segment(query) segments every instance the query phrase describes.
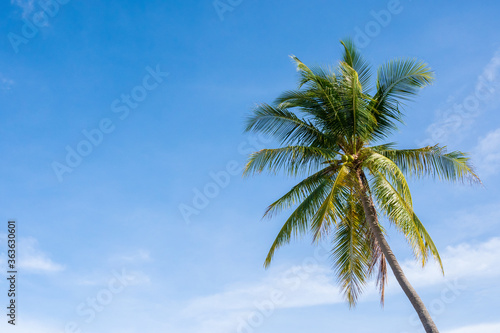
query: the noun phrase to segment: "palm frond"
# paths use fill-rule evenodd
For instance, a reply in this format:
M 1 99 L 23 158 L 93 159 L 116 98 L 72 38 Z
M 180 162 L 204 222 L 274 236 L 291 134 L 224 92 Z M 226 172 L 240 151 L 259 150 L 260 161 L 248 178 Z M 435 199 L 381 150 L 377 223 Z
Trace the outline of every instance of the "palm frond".
M 342 219 L 343 208 L 343 202 L 347 199 L 343 190 L 345 187 L 345 180 L 348 176 L 350 172 L 348 166 L 342 165 L 336 175 L 330 192 L 327 198 L 322 204 L 312 219 L 311 226 L 311 230 L 314 236 L 313 241 L 317 242 L 328 230 L 338 219 Z
M 285 108 L 271 106 L 267 104 L 261 104 L 254 110 L 254 114 L 247 119 L 247 125 L 245 131 L 249 131 L 266 134 L 278 140 L 281 144 L 298 145 L 329 146 L 335 146 L 336 143 L 334 138 L 330 137 L 319 129 L 311 122 L 298 117 L 297 115 Z
M 408 100 L 414 97 L 420 89 L 432 83 L 434 79 L 433 73 L 428 64 L 414 59 L 396 59 L 388 62 L 379 68 L 377 74 L 377 88 L 376 99 L 378 102 L 387 101 Z
M 379 170 L 370 170 L 373 177 L 371 183 L 371 187 L 379 208 L 386 215 L 388 219 L 399 231 L 403 233 L 412 248 L 416 258 L 421 259 L 423 265 L 427 260 L 428 251 L 423 237 L 418 227 L 415 222 L 413 208 Z
M 305 85 L 325 88 L 332 85 L 333 82 L 335 82 L 335 73 L 320 67 L 315 67 L 311 68 L 306 65 L 295 56 L 291 55 L 290 57 L 295 63 L 300 76 L 299 83 L 299 89 Z
M 346 121 L 345 121 L 347 133 L 352 143 L 352 147 L 356 147 L 356 140 L 366 140 L 370 138 L 376 124 L 376 120 L 369 107 L 370 99 L 367 95 L 363 93 L 361 84 L 359 80 L 359 76 L 357 72 L 345 62 L 341 62 L 339 65 L 339 69 L 341 73 L 340 87 L 339 88 L 341 95 L 340 101 L 341 107 L 339 112 Z
M 383 138 L 387 136 L 397 127 L 397 123 L 402 122 L 402 114 L 400 110 L 400 104 L 405 101 L 409 100 L 417 94 L 420 89 L 432 83 L 433 79 L 433 73 L 427 64 L 414 59 L 396 59 L 389 62 L 379 68 L 377 74 L 376 92 L 373 98 L 371 106 L 378 125 L 374 132 L 374 138 Z
M 343 294 L 351 307 L 355 306 L 359 297 L 370 275 L 370 270 L 372 261 L 371 242 L 369 235 L 369 230 L 365 221 L 363 208 L 356 198 L 351 197 L 346 210 L 344 218 L 339 222 L 334 236 L 332 254 L 334 266 Z
M 339 153 L 330 149 L 304 146 L 288 146 L 286 147 L 271 149 L 263 149 L 250 155 L 250 157 L 244 169 L 243 175 L 249 175 L 263 172 L 264 170 L 275 174 L 282 171 L 291 176 L 297 176 L 297 174 L 309 174 L 320 169 L 326 161 L 330 161 L 336 158 Z
M 314 109 L 315 113 L 322 113 L 321 119 L 326 120 L 329 132 L 338 139 L 339 137 L 352 138 L 352 126 L 351 115 L 342 108 L 345 103 L 345 98 L 342 96 L 341 87 L 342 82 L 340 82 L 334 73 L 326 74 L 326 70 L 312 69 L 308 67 L 297 58 L 292 55 L 292 59 L 296 62 L 298 70 L 301 76 L 299 87 L 304 89 L 306 93 L 316 96 L 316 98 L 319 104 L 319 108 Z M 310 113 L 312 111 L 304 108 L 303 111 Z
M 363 89 L 363 92 L 366 93 L 369 91 L 369 85 L 371 77 L 371 69 L 369 65 L 362 56 L 357 49 L 351 39 L 344 39 L 341 43 L 344 49 L 342 57 L 342 61 L 346 63 L 358 73 L 359 81 Z
M 377 272 L 376 279 L 376 285 L 379 291 L 380 295 L 380 304 L 384 307 L 385 299 L 385 288 L 387 284 L 388 280 L 387 273 L 387 263 L 384 255 L 378 246 L 379 245 L 375 241 L 375 250 L 373 245 L 372 248 L 372 262 L 370 266 L 369 274 L 371 275 L 375 272 Z
M 429 146 L 417 149 L 408 149 L 398 150 L 380 146 L 373 149 L 395 162 L 402 171 L 412 177 L 419 178 L 426 176 L 435 177 L 439 179 L 454 182 L 480 183 L 480 179 L 476 174 L 468 156 L 464 152 L 456 151 L 447 154 L 446 147 L 434 146 Z
M 364 161 L 363 166 L 369 169 L 372 174 L 377 172 L 386 177 L 390 179 L 390 184 L 393 185 L 406 204 L 412 209 L 412 204 L 411 193 L 407 182 L 405 177 L 403 173 L 396 163 L 389 158 L 372 150 L 368 148 L 364 150 L 368 155 Z
M 269 251 L 264 263 L 264 267 L 269 267 L 275 252 L 278 248 L 287 243 L 291 240 L 292 236 L 296 237 L 307 232 L 309 229 L 309 222 L 326 198 L 327 194 L 330 192 L 333 182 L 328 179 L 324 179 L 302 202 L 294 211 L 286 221 L 278 234 Z
M 291 190 L 270 205 L 266 210 L 264 217 L 272 217 L 273 215 L 290 208 L 299 203 L 312 193 L 317 187 L 324 183 L 325 178 L 333 177 L 338 171 L 340 165 L 331 165 L 317 172 L 301 181 L 297 185 L 293 186 Z

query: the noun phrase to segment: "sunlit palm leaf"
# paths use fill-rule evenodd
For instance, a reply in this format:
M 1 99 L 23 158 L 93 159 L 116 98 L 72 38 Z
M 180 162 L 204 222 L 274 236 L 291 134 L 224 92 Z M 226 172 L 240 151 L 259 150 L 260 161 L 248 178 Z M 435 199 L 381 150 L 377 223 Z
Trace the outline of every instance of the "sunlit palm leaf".
M 269 206 L 264 215 L 269 217 L 284 210 L 288 209 L 301 202 L 315 190 L 319 186 L 325 182 L 325 179 L 335 175 L 339 168 L 338 164 L 337 165 L 329 166 L 306 178 L 295 186 L 288 192 Z
M 289 146 L 287 147 L 272 149 L 263 149 L 252 154 L 244 170 L 244 174 L 249 175 L 249 174 L 260 173 L 264 170 L 275 174 L 281 171 L 283 171 L 292 176 L 296 176 L 298 174 L 316 172 L 326 161 L 333 160 L 339 153 L 328 149 L 322 148 L 303 146 Z
M 314 191 L 308 196 L 302 202 L 295 210 L 286 221 L 278 234 L 269 251 L 264 264 L 265 268 L 269 266 L 276 250 L 284 244 L 288 243 L 291 240 L 292 236 L 298 236 L 309 231 L 309 222 L 319 208 L 323 203 L 331 189 L 333 182 L 326 178 L 322 183 L 318 185 Z
M 470 162 L 470 158 L 465 154 L 459 151 L 455 151 L 450 153 L 446 153 L 446 147 L 442 147 L 436 146 L 429 146 L 417 149 L 406 149 L 400 150 L 383 147 L 376 148 L 379 153 L 393 160 L 401 169 L 404 172 L 411 176 L 418 178 L 426 176 L 435 177 L 442 180 L 458 182 L 481 183 L 477 175 L 476 175 Z
M 369 230 L 364 218 L 364 211 L 360 204 L 352 197 L 347 206 L 344 217 L 338 224 L 333 240 L 334 244 L 332 252 L 332 257 L 337 276 L 343 293 L 347 300 L 350 306 L 354 306 L 356 303 L 370 274 L 372 258 L 372 251 L 369 234 Z
M 269 135 L 284 144 L 295 145 L 315 145 L 313 146 L 329 145 L 334 146 L 336 142 L 334 138 L 330 137 L 317 128 L 309 121 L 300 118 L 292 112 L 286 109 L 278 107 L 274 107 L 266 104 L 262 104 L 255 109 L 254 114 L 248 118 L 246 130 L 258 132 Z

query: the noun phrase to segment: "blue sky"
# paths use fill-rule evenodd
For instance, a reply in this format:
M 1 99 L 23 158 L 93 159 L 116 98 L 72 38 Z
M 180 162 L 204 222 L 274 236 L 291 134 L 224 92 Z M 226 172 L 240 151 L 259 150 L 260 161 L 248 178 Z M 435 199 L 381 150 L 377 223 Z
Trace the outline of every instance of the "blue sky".
M 7 219 L 18 220 L 19 253 L 18 325 L 13 329 L 4 318 L 0 324 L 2 332 L 34 333 L 61 332 L 219 332 L 223 333 L 331 331 L 409 333 L 422 331 L 410 305 L 393 279 L 389 283 L 385 309 L 379 306 L 376 290 L 370 285 L 357 308 L 350 311 L 339 294 L 328 257 L 306 238 L 280 250 L 270 270 L 261 267 L 268 249 L 286 214 L 268 222 L 260 220 L 266 206 L 294 183 L 293 179 L 264 176 L 242 180 L 239 170 L 249 152 L 270 144 L 267 139 L 243 134 L 243 120 L 257 102 L 270 102 L 279 92 L 296 87 L 296 70 L 287 55 L 294 54 L 307 64 L 335 64 L 340 52 L 338 40 L 351 35 L 374 66 L 396 57 L 416 57 L 427 61 L 436 72 L 436 81 L 406 108 L 405 125 L 390 139 L 405 148 L 435 143 L 470 152 L 485 187 L 456 186 L 427 180 L 411 183 L 415 206 L 441 252 L 447 274 L 443 278 L 433 264 L 423 270 L 416 266 L 403 238 L 391 230 L 388 240 L 443 333 L 499 332 L 498 308 L 500 267 L 500 177 L 500 40 L 497 2 L 366 1 L 336 2 L 323 0 L 301 1 L 145 1 L 11 0 L 0 3 L 0 118 L 1 152 L 0 220 L 6 224 L 0 230 L 1 271 L 5 272 Z M 7 303 L 5 278 L 0 283 L 2 303 Z

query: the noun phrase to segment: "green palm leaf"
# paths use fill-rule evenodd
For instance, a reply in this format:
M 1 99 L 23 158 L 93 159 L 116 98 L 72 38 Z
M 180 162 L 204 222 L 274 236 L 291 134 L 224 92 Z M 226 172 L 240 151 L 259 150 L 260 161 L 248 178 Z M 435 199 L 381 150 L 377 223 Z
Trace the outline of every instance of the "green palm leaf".
M 429 176 L 448 181 L 455 182 L 459 182 L 480 183 L 479 177 L 476 175 L 470 162 L 470 158 L 464 153 L 457 151 L 446 153 L 446 147 L 442 147 L 436 146 L 429 146 L 417 149 L 403 149 L 405 150 L 390 149 L 390 147 L 382 147 L 374 148 L 381 154 L 392 160 L 400 167 L 402 171 L 413 177 L 420 178 L 425 176 Z
M 264 263 L 265 268 L 269 266 L 276 250 L 284 244 L 288 243 L 294 235 L 296 237 L 307 232 L 309 229 L 309 222 L 326 198 L 327 194 L 331 191 L 332 182 L 326 179 L 310 194 L 309 194 L 295 210 L 286 221 L 278 234 L 269 251 Z
M 309 173 L 317 171 L 326 161 L 334 160 L 338 153 L 329 149 L 304 146 L 287 146 L 287 147 L 272 149 L 263 149 L 252 154 L 244 170 L 245 175 L 259 173 L 266 170 L 272 173 L 276 173 L 283 171 L 290 175 L 295 176 L 300 173 Z

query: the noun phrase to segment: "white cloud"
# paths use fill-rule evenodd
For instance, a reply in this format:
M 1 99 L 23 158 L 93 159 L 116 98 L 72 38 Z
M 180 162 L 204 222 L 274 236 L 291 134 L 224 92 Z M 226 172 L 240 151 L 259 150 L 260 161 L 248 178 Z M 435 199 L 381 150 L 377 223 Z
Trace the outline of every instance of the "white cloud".
M 152 261 L 149 250 L 140 249 L 133 252 L 125 253 L 126 254 L 113 255 L 108 258 L 110 268 L 111 267 L 120 267 L 130 275 L 134 277 L 133 281 L 129 282 L 130 285 L 140 285 L 149 284 L 151 281 L 150 277 L 142 271 L 134 269 L 141 265 L 141 264 Z M 106 270 L 99 269 L 79 275 L 73 279 L 76 285 L 85 286 L 95 286 L 106 285 L 109 281 L 110 272 L 115 273 L 121 270 L 120 269 Z
M 344 302 L 334 278 L 334 273 L 329 267 L 317 265 L 303 266 L 293 266 L 288 270 L 278 269 L 271 271 L 267 277 L 258 283 L 232 286 L 220 293 L 194 299 L 183 308 L 181 315 L 197 322 L 196 331 L 203 333 L 210 332 L 232 333 L 253 318 L 263 318 L 267 317 L 266 313 L 271 313 L 279 309 L 303 307 Z M 437 264 L 431 263 L 423 269 L 413 261 L 404 262 L 402 266 L 408 278 L 415 286 L 420 288 L 447 283 L 458 279 L 461 283 L 469 278 L 480 279 L 500 277 L 500 238 L 493 238 L 488 241 L 474 245 L 465 243 L 448 247 L 442 252 L 442 260 L 445 266 L 446 276 L 444 278 Z M 390 273 L 389 285 L 386 291 L 388 296 L 393 293 L 401 293 L 400 287 Z M 372 284 L 366 288 L 365 296 L 361 301 L 378 297 L 376 290 Z M 279 301 L 273 300 L 273 293 L 281 296 Z
M 500 168 L 500 128 L 497 129 L 489 133 L 483 138 L 479 140 L 479 142 L 474 151 L 475 163 L 480 176 L 488 176 L 497 173 Z
M 255 283 L 235 284 L 218 293 L 193 299 L 180 308 L 177 314 L 174 310 L 175 325 L 180 324 L 179 332 L 217 333 L 226 333 L 245 332 L 244 326 L 251 322 L 255 332 L 258 326 L 266 325 L 268 319 L 280 309 L 339 303 L 343 302 L 331 268 L 317 264 L 321 261 L 311 260 L 308 265 L 297 265 L 287 269 L 279 267 L 270 270 L 265 278 Z M 469 279 L 475 283 L 483 279 L 497 279 L 500 275 L 500 238 L 493 238 L 485 242 L 474 244 L 464 243 L 444 249 L 442 256 L 447 272 L 446 279 L 442 277 L 438 268 L 432 265 L 423 270 L 416 264 L 410 261 L 402 263 L 409 278 L 420 289 L 441 284 L 447 279 Z M 473 326 L 449 330 L 444 333 L 499 332 L 497 324 L 482 324 Z M 110 273 L 87 277 L 88 284 L 108 284 Z M 126 272 L 137 277 L 132 284 L 140 284 L 149 282 L 149 278 L 144 273 L 128 271 Z M 401 292 L 396 282 L 392 280 L 387 291 L 388 295 Z M 364 299 L 374 299 L 378 297 L 375 289 L 370 286 Z M 43 333 L 50 330 L 35 329 L 30 331 Z
M 443 333 L 479 333 L 477 332 L 486 333 L 496 333 L 500 332 L 500 323 L 486 323 L 482 324 L 474 325 L 446 331 Z
M 120 274 L 120 270 L 114 270 L 106 272 L 96 272 L 92 273 L 82 276 L 73 279 L 76 285 L 85 286 L 106 286 L 109 282 L 110 276 L 114 277 L 114 274 Z M 141 271 L 125 269 L 122 269 L 122 271 L 127 273 L 125 274 L 134 278 L 127 283 L 130 285 L 140 285 L 149 284 L 151 281 L 148 275 Z
M 111 257 L 110 260 L 113 261 L 132 263 L 140 263 L 152 261 L 151 256 L 149 251 L 142 249 L 140 249 L 132 253 L 117 255 Z
M 247 322 L 260 317 L 262 321 L 275 311 L 279 309 L 304 307 L 344 302 L 334 277 L 334 273 L 329 267 L 317 265 L 303 266 L 293 266 L 288 270 L 280 269 L 272 270 L 266 278 L 257 283 L 231 286 L 222 292 L 194 299 L 187 304 L 181 311 L 181 315 L 197 325 L 196 331 L 202 333 L 208 332 L 232 333 Z M 437 264 L 431 263 L 423 269 L 413 261 L 404 262 L 402 266 L 408 278 L 416 287 L 423 288 L 448 283 L 457 279 L 461 282 L 458 286 L 467 287 L 462 282 L 472 278 L 476 282 L 482 279 L 496 278 L 500 277 L 500 238 L 493 238 L 485 242 L 473 245 L 465 243 L 448 247 L 442 252 L 442 258 L 447 276 L 443 277 Z M 388 298 L 391 294 L 402 292 L 391 273 L 389 285 L 386 291 Z M 372 284 L 366 288 L 365 297 L 361 301 L 378 297 L 376 290 Z M 462 331 L 454 331 L 450 333 L 462 333 Z M 276 294 L 281 297 L 276 301 Z
M 196 322 L 196 331 L 202 333 L 223 332 L 232 333 L 239 331 L 250 322 L 253 327 L 262 325 L 265 321 L 265 317 L 269 317 L 276 309 L 301 307 L 342 302 L 342 298 L 337 287 L 332 279 L 333 277 L 329 268 L 313 264 L 309 266 L 295 266 L 287 270 L 277 269 L 270 272 L 269 276 L 259 283 L 253 284 L 234 286 L 223 292 L 192 300 L 181 312 L 182 316 Z M 253 320 L 262 320 L 262 324 L 255 324 Z
M 472 278 L 477 279 L 483 279 L 496 277 L 500 277 L 500 238 L 493 238 L 485 242 L 474 245 L 463 243 L 456 246 L 450 246 L 445 249 L 441 256 L 445 271 L 445 276 L 444 278 L 437 263 L 431 262 L 423 269 L 414 261 L 404 263 L 403 268 L 409 280 L 416 286 L 428 286 L 440 283 L 446 280 L 465 279 Z
M 17 333 L 50 333 L 59 332 L 62 330 L 56 325 L 52 325 L 46 322 L 34 321 L 28 318 L 23 318 L 21 323 L 18 318 L 16 324 L 16 325 L 7 324 L 7 320 L 0 322 L 0 330 L 5 333 L 10 333 L 8 332 Z
M 19 261 L 18 265 L 20 269 L 27 272 L 36 273 L 45 273 L 56 272 L 64 270 L 63 266 L 54 262 L 43 252 L 38 248 L 38 243 L 36 239 L 31 237 L 26 238 L 19 239 Z
M 310 267 L 302 266 L 295 266 L 286 270 L 278 269 L 271 272 L 269 276 L 259 283 L 246 285 L 234 286 L 223 292 L 193 300 L 184 310 L 185 315 L 195 316 L 201 314 L 206 314 L 207 310 L 211 312 L 235 311 L 252 309 L 255 304 L 264 300 L 271 299 L 271 295 L 276 292 L 284 295 L 283 300 L 275 303 L 276 308 L 287 308 L 308 306 L 340 302 L 342 301 L 339 291 L 334 282 L 332 273 L 330 269 L 322 266 L 315 265 Z
M 430 145 L 438 143 L 445 144 L 453 137 L 455 142 L 463 135 L 464 131 L 469 128 L 482 111 L 496 104 L 497 99 L 495 99 L 496 93 L 500 88 L 500 49 L 498 49 L 478 77 L 474 86 L 474 90 L 468 94 L 458 93 L 463 96 L 457 101 L 454 96 L 447 97 L 447 104 L 441 109 L 436 111 L 436 120 L 426 129 L 427 138 L 418 144 L 421 145 Z

